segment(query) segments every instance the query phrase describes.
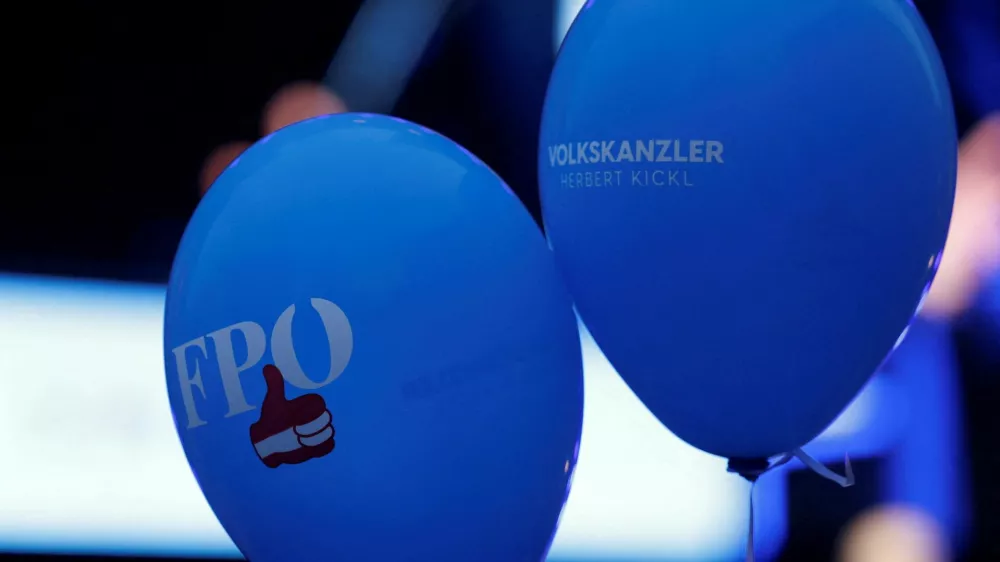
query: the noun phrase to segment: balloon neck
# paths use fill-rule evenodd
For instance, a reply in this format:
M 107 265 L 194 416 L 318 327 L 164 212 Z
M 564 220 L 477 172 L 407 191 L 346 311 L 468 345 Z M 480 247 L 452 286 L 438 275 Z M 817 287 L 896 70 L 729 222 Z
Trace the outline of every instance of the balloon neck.
M 728 459 L 728 464 L 727 471 L 739 475 L 751 483 L 755 483 L 759 477 L 769 469 L 771 465 L 768 458 L 747 458 L 735 457 Z

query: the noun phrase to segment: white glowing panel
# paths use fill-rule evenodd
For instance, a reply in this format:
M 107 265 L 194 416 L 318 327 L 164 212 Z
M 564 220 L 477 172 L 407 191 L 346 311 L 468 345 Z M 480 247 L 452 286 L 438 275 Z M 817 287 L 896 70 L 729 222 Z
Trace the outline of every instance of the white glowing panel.
M 0 464 L 0 548 L 92 551 L 233 553 L 231 543 L 202 497 L 187 465 L 174 430 L 166 392 L 161 350 L 163 290 L 156 288 L 0 278 L 0 448 L 8 460 Z
M 554 35 L 555 47 L 558 50 L 569 29 L 574 19 L 581 10 L 588 0 L 557 0 L 556 7 Z

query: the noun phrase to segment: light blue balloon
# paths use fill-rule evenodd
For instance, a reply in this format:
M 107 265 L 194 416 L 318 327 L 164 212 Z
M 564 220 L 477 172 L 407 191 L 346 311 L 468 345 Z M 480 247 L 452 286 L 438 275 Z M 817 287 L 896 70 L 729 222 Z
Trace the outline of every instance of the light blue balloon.
M 165 357 L 170 401 L 183 448 L 207 500 L 236 545 L 253 562 L 327 561 L 536 562 L 545 556 L 563 506 L 576 460 L 582 420 L 582 366 L 578 330 L 571 303 L 542 234 L 521 204 L 490 169 L 452 141 L 415 124 L 382 116 L 350 114 L 315 119 L 282 129 L 253 146 L 216 181 L 193 216 L 178 250 L 168 290 L 165 325 Z
M 594 0 L 585 7 L 567 36 L 551 79 L 544 110 L 539 159 L 541 199 L 548 236 L 582 318 L 613 365 L 650 410 L 678 436 L 697 448 L 725 457 L 761 458 L 802 446 L 821 432 L 862 388 L 910 321 L 936 270 L 949 225 L 956 177 L 957 139 L 949 89 L 938 54 L 916 10 L 904 0 L 628 0 Z

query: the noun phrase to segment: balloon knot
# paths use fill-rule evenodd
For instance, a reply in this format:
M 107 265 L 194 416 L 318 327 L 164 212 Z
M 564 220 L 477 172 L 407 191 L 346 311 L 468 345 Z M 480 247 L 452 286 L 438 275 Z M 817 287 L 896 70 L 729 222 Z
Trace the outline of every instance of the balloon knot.
M 752 483 L 755 483 L 759 477 L 771 468 L 771 465 L 768 458 L 747 458 L 736 457 L 728 459 L 728 472 L 737 474 Z

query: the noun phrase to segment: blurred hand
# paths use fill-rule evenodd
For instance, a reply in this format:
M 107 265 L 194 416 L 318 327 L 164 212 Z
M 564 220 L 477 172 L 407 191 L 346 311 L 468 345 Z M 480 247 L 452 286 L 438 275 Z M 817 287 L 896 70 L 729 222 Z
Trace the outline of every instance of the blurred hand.
M 266 105 L 261 116 L 261 134 L 265 136 L 283 127 L 320 115 L 342 113 L 348 111 L 343 101 L 332 92 L 318 84 L 307 82 L 299 82 L 283 86 Z M 199 180 L 200 192 L 204 194 L 215 180 L 228 166 L 235 159 L 253 143 L 244 141 L 235 141 L 220 146 L 213 150 L 203 163 Z
M 949 318 L 961 313 L 975 297 L 983 282 L 1000 271 L 1000 114 L 994 114 L 981 122 L 961 142 L 955 205 L 947 242 L 940 267 L 923 310 L 923 314 L 930 317 Z
M 838 562 L 944 562 L 951 559 L 944 531 L 934 519 L 917 509 L 900 506 L 879 506 L 856 517 L 846 528 L 840 538 L 837 558 Z

